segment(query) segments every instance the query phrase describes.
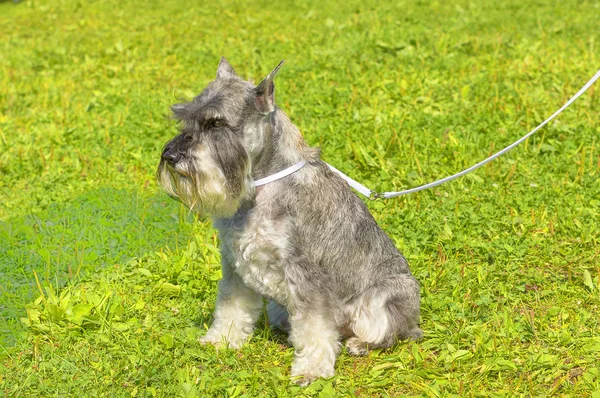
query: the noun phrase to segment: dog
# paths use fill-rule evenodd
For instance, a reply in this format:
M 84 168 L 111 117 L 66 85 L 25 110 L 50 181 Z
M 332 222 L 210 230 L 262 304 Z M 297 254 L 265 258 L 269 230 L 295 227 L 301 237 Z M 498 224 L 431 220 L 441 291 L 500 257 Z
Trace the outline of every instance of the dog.
M 270 324 L 289 332 L 289 339 L 295 350 L 291 371 L 292 379 L 301 385 L 307 385 L 317 379 L 333 377 L 335 362 L 343 339 L 349 354 L 366 355 L 369 349 L 391 347 L 397 340 L 423 337 L 419 324 L 420 302 L 419 282 L 412 275 L 406 260 L 389 237 L 377 224 L 365 205 L 353 192 L 345 181 L 320 160 L 320 151 L 307 145 L 298 129 L 275 103 L 274 79 L 283 61 L 257 86 L 239 77 L 226 59 L 222 58 L 218 66 L 216 78 L 193 101 L 172 106 L 173 117 L 179 122 L 180 133 L 164 146 L 157 174 L 159 183 L 169 195 L 199 213 L 211 216 L 221 240 L 222 279 L 219 283 L 212 325 L 200 342 L 237 348 L 251 335 L 263 308 L 263 298 L 268 299 L 267 312 Z M 257 181 L 287 171 L 286 175 L 258 187 Z

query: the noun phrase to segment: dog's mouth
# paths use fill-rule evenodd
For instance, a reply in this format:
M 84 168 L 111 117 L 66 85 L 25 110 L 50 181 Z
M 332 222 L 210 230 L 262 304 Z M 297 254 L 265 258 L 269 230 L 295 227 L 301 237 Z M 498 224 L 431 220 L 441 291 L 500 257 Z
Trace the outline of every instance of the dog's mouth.
M 178 167 L 178 164 L 173 165 L 168 162 L 165 162 L 166 167 L 170 174 L 174 177 L 178 174 L 178 177 L 189 178 L 190 174 L 187 170 L 182 167 Z
M 175 169 L 174 172 L 178 174 L 181 177 L 186 178 L 190 177 L 190 175 L 187 171 L 183 170 L 181 170 Z

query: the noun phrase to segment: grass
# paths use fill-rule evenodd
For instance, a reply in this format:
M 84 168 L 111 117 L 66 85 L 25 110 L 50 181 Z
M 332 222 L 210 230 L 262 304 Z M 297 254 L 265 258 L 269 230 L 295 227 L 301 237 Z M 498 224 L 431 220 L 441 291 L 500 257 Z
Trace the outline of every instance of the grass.
M 210 323 L 219 271 L 216 235 L 208 220 L 196 218 L 161 193 L 153 176 L 162 144 L 176 132 L 172 121 L 165 117 L 172 102 L 193 96 L 214 77 L 219 57 L 225 54 L 240 74 L 258 80 L 283 58 L 287 61 L 277 80 L 279 105 L 292 117 L 311 145 L 322 147 L 323 158 L 365 184 L 384 191 L 412 187 L 461 170 L 520 137 L 564 103 L 599 67 L 598 3 L 593 1 L 415 2 L 299 2 L 231 1 L 208 3 L 109 0 L 104 2 L 48 1 L 0 2 L 0 244 L 0 393 L 6 396 L 320 396 L 600 396 L 600 265 L 600 164 L 599 87 L 595 86 L 554 122 L 522 146 L 470 176 L 434 189 L 393 200 L 368 203 L 375 217 L 405 254 L 422 286 L 422 325 L 426 338 L 357 359 L 341 353 L 334 379 L 321 380 L 304 390 L 288 382 L 293 349 L 261 319 L 253 338 L 239 351 L 215 351 L 196 342 Z

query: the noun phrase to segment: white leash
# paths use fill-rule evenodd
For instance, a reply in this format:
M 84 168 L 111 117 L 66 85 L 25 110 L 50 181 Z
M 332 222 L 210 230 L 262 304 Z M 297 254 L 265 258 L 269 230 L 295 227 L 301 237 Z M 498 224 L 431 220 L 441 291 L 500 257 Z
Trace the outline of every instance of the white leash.
M 367 197 L 371 197 L 371 196 L 374 192 L 365 186 L 359 183 L 346 175 L 345 174 L 334 167 L 326 163 L 329 168 L 333 171 L 340 175 L 350 186 L 363 195 Z
M 397 192 L 387 192 L 379 193 L 368 188 L 352 179 L 333 167 L 329 166 L 332 170 L 336 172 L 349 183 L 349 185 L 362 194 L 373 200 L 380 198 L 387 199 L 416 192 L 437 186 L 449 181 L 451 181 L 479 168 L 504 154 L 517 146 L 551 121 L 583 94 L 593 84 L 600 78 L 600 69 L 572 98 L 571 98 L 559 109 L 553 114 L 534 129 L 515 142 L 484 160 L 458 173 L 424 185 L 417 187 Z
M 572 97 L 559 109 L 534 129 L 510 145 L 482 161 L 460 172 L 433 182 L 417 187 L 397 192 L 388 192 L 378 193 L 359 183 L 346 175 L 334 167 L 328 164 L 329 168 L 341 176 L 350 186 L 363 195 L 372 200 L 381 198 L 386 199 L 408 194 L 434 187 L 453 180 L 465 175 L 475 170 L 497 158 L 514 148 L 539 130 L 556 117 L 584 93 L 593 84 L 600 78 L 600 69 L 573 97 Z M 307 162 L 303 160 L 292 166 L 270 176 L 254 181 L 255 187 L 266 184 L 287 176 L 301 169 Z

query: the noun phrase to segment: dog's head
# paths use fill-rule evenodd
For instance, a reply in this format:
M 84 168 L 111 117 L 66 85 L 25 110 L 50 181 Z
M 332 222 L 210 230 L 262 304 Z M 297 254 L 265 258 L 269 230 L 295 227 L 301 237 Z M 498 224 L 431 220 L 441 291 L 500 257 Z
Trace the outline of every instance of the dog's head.
M 173 115 L 180 123 L 180 134 L 168 142 L 164 147 L 157 173 L 160 184 L 171 197 L 181 201 L 193 210 L 217 217 L 228 217 L 235 213 L 243 200 L 251 196 L 254 189 L 251 174 L 251 165 L 256 158 L 261 155 L 265 146 L 269 116 L 275 109 L 273 79 L 281 66 L 282 62 L 257 86 L 238 77 L 225 58 L 221 58 L 216 79 L 211 83 L 191 102 L 173 105 L 172 109 Z

